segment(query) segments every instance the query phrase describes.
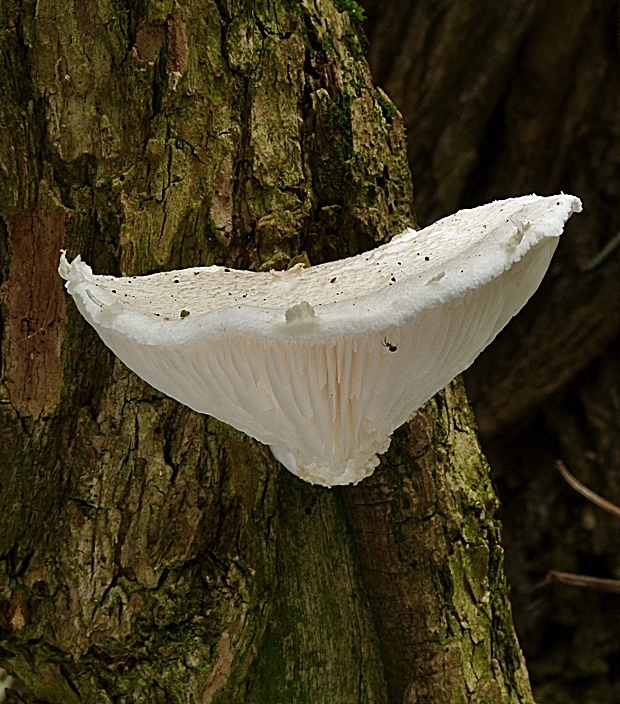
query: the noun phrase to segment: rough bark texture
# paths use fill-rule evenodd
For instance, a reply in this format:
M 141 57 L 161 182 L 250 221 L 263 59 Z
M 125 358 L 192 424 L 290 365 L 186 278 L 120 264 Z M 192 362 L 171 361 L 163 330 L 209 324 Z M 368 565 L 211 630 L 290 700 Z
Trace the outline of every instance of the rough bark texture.
M 213 419 L 197 415 L 148 387 L 111 355 L 65 297 L 56 269 L 60 247 L 82 254 L 98 273 L 133 275 L 192 265 L 217 263 L 254 269 L 283 268 L 304 250 L 313 264 L 372 248 L 411 222 L 411 186 L 400 114 L 371 81 L 354 22 L 360 8 L 347 0 L 257 2 L 145 0 L 10 0 L 2 5 L 0 92 L 0 260 L 2 276 L 2 381 L 0 388 L 0 663 L 23 683 L 7 696 L 52 704 L 224 704 L 533 702 L 506 598 L 495 499 L 460 382 L 438 396 L 402 430 L 375 476 L 361 485 L 334 492 L 305 484 L 281 468 L 265 447 Z
M 620 236 L 620 32 L 620 6 L 617 0 L 523 0 L 491 1 L 365 0 L 371 69 L 376 79 L 403 113 L 410 164 L 414 175 L 416 211 L 423 225 L 460 207 L 535 191 L 544 195 L 562 190 L 581 196 L 585 212 L 570 221 L 548 275 L 536 296 L 464 376 L 504 507 L 508 575 L 511 582 L 515 617 L 539 704 L 614 704 L 620 700 L 620 622 L 617 597 L 558 586 L 544 590 L 538 586 L 549 568 L 620 579 L 620 527 L 617 520 L 598 511 L 567 488 L 553 466 L 559 456 L 583 482 L 619 505 L 620 501 Z

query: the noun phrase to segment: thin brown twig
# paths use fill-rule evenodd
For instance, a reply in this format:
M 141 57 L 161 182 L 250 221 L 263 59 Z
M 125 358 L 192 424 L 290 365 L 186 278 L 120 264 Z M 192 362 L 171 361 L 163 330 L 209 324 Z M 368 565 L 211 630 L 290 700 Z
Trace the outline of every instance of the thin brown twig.
M 575 478 L 568 470 L 565 465 L 561 460 L 557 460 L 556 466 L 569 485 L 583 496 L 599 507 L 617 517 L 620 518 L 620 507 L 608 501 L 589 489 Z
M 593 577 L 551 570 L 548 573 L 540 586 L 546 586 L 552 584 L 558 583 L 582 587 L 590 588 L 613 593 L 620 593 L 620 580 Z
M 560 583 L 580 587 L 590 588 L 608 592 L 620 594 L 620 580 L 593 577 L 558 571 L 550 570 L 540 586 L 542 587 L 556 583 Z M 583 496 L 596 505 L 620 519 L 620 507 L 608 501 L 589 489 L 575 478 L 568 470 L 562 460 L 556 460 L 556 467 L 570 486 Z
M 620 231 L 606 243 L 606 244 L 591 260 L 581 267 L 582 271 L 590 271 L 600 266 L 620 245 Z

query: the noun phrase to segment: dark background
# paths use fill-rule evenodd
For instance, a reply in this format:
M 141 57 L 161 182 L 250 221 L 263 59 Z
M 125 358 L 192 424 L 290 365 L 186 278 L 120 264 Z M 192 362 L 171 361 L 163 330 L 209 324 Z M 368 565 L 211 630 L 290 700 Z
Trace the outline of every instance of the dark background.
M 591 0 L 365 0 L 367 51 L 375 79 L 402 111 L 408 134 L 408 153 L 414 180 L 416 212 L 421 226 L 463 207 L 533 192 L 543 195 L 564 191 L 580 196 L 585 211 L 570 221 L 547 276 L 535 297 L 464 376 L 503 506 L 504 544 L 515 619 L 538 704 L 603 704 L 620 702 L 620 596 L 565 585 L 540 586 L 549 569 L 620 579 L 620 521 L 592 505 L 566 485 L 554 466 L 559 457 L 585 485 L 620 505 L 620 247 L 612 247 L 620 238 L 620 11 L 618 1 Z

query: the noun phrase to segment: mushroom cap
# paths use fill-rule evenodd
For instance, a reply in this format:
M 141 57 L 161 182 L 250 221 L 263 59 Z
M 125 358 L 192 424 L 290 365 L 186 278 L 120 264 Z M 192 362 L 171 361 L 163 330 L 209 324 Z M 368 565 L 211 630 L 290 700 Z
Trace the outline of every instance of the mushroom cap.
M 355 483 L 372 473 L 380 454 L 387 450 L 392 432 L 429 398 L 470 365 L 533 294 L 545 274 L 566 220 L 582 206 L 578 198 L 565 194 L 550 197 L 528 196 L 495 202 L 450 216 L 420 231 L 407 230 L 373 251 L 305 269 L 300 265 L 286 272 L 253 273 L 216 266 L 194 268 L 130 278 L 97 275 L 77 256 L 70 264 L 62 252 L 59 270 L 81 313 L 123 362 L 154 387 L 195 410 L 213 416 L 271 446 L 274 456 L 295 474 L 308 481 L 328 486 Z

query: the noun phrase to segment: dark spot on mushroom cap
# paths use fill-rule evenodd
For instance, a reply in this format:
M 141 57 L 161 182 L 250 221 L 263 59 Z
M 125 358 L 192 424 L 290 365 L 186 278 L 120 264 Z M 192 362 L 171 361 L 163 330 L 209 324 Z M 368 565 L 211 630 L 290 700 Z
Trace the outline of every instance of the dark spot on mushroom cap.
M 180 280 L 176 279 L 175 278 L 174 283 L 179 283 L 179 281 Z
M 425 261 L 429 261 L 430 258 L 427 256 L 424 257 Z
M 190 311 L 183 309 L 182 311 L 181 309 L 180 316 L 182 318 L 184 318 L 190 315 Z
M 224 272 L 230 272 L 230 269 L 228 268 L 223 269 L 226 271 Z
M 116 294 L 117 292 L 117 291 L 113 289 L 112 292 L 112 293 Z
M 334 283 L 336 281 L 337 277 L 333 277 L 330 281 L 330 283 Z

